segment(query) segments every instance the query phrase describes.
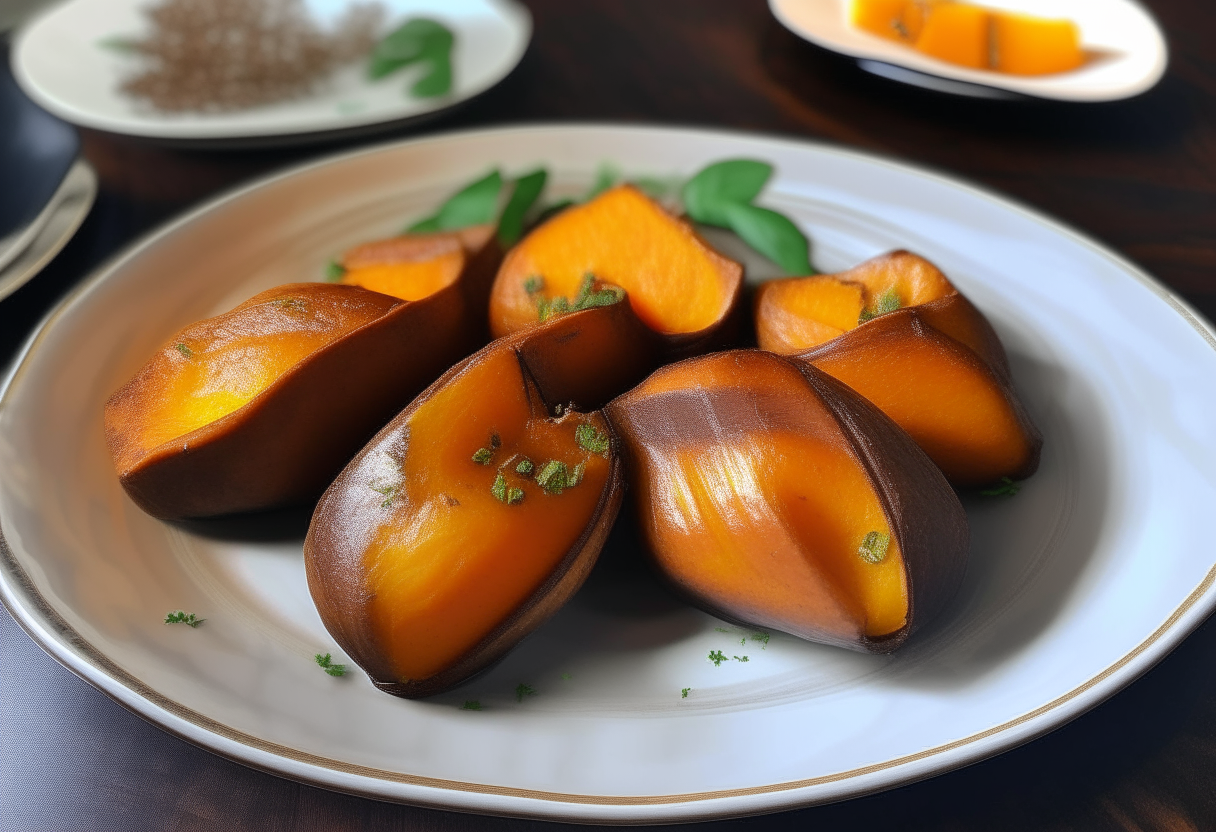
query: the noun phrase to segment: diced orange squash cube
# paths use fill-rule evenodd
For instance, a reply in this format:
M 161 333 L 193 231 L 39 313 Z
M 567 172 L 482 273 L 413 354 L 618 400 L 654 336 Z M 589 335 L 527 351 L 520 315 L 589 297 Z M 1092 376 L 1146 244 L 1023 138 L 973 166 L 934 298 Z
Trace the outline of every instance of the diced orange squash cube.
M 995 41 L 995 67 L 998 71 L 1022 75 L 1040 75 L 1070 71 L 1081 66 L 1085 59 L 1080 43 L 1080 34 L 1076 24 L 1068 20 L 1054 20 L 1013 13 L 994 13 L 993 18 L 993 34 Z
M 987 69 L 990 65 L 991 43 L 991 12 L 986 9 L 962 3 L 943 3 L 932 6 L 915 43 L 916 49 L 931 56 L 950 63 L 978 69 Z

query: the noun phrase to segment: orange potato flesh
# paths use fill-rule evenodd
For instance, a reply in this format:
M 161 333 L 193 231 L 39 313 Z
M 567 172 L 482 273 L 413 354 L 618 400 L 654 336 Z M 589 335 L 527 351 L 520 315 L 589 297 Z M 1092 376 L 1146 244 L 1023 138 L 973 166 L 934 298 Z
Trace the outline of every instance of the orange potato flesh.
M 493 230 L 492 226 L 476 226 L 466 229 L 428 234 L 408 234 L 360 245 L 345 254 L 341 262 L 345 272 L 340 282 L 359 286 L 406 300 L 420 300 L 454 283 L 465 269 L 471 254 L 484 246 Z
M 419 300 L 455 282 L 465 266 L 466 258 L 462 251 L 454 251 L 420 262 L 411 262 L 369 265 L 347 271 L 341 279 L 341 283 L 359 286 L 406 300 Z
M 694 598 L 735 618 L 829 643 L 854 644 L 862 637 L 880 637 L 900 629 L 908 621 L 908 595 L 901 553 L 882 503 L 864 467 L 833 416 L 792 365 L 761 353 L 726 353 L 664 369 L 609 407 L 609 417 L 630 448 L 643 528 L 660 568 Z M 890 536 L 885 559 L 873 565 L 857 553 L 870 531 Z
M 142 394 L 138 406 L 108 408 L 106 428 L 124 435 L 124 443 L 115 463 L 122 472 L 151 450 L 235 412 L 310 355 L 385 314 L 400 302 L 387 296 L 368 293 L 352 293 L 320 284 L 287 284 L 259 294 L 229 312 L 189 326 L 175 334 L 140 373 Z
M 995 13 L 993 19 L 996 60 L 995 68 L 1000 71 L 1019 75 L 1040 75 L 1069 71 L 1080 67 L 1086 59 L 1080 44 L 1080 33 L 1073 21 L 1047 19 L 1013 13 Z
M 898 308 L 921 305 L 957 294 L 956 290 L 940 270 L 926 259 L 905 251 L 895 251 L 866 261 L 853 268 L 835 275 L 823 275 L 767 281 L 757 292 L 755 317 L 758 342 L 761 348 L 782 354 L 797 354 L 859 326 L 863 309 L 877 315 L 881 303 L 894 301 Z
M 592 273 L 598 282 L 623 287 L 636 314 L 650 328 L 662 334 L 696 333 L 714 326 L 725 318 L 739 295 L 742 267 L 716 253 L 697 236 L 691 226 L 669 214 L 634 187 L 623 185 L 611 189 L 585 204 L 569 208 L 534 230 L 508 254 L 500 270 L 491 295 L 491 330 L 497 338 L 538 324 L 537 300 L 564 297 L 573 301 L 586 275 Z M 529 293 L 525 285 L 532 277 L 540 280 L 540 289 Z
M 556 419 L 546 416 L 536 391 L 525 383 L 515 351 L 504 350 L 466 368 L 462 374 L 414 410 L 407 423 L 407 444 L 399 461 L 383 459 L 382 482 L 369 482 L 367 487 L 389 495 L 380 522 L 370 531 L 363 557 L 370 600 L 367 609 L 371 630 L 395 679 L 423 680 L 449 668 L 481 641 L 537 590 L 579 540 L 600 504 L 611 469 L 606 454 L 589 453 L 575 442 L 575 427 L 586 422 L 606 436 L 607 427 L 599 414 L 573 414 Z M 562 460 L 572 471 L 577 464 L 585 465 L 582 482 L 557 494 L 547 493 L 532 478 L 516 473 L 515 466 L 525 457 L 539 470 L 549 460 Z M 500 470 L 509 487 L 522 489 L 522 501 L 509 506 L 490 491 Z M 495 433 L 501 442 L 488 466 L 471 459 L 480 448 L 488 448 Z
M 1020 477 L 1032 473 L 1037 464 L 1039 438 L 1007 384 L 971 350 L 919 321 L 919 309 L 908 309 L 874 320 L 851 336 L 824 345 L 804 355 L 815 366 L 844 383 L 873 403 L 911 436 L 956 486 L 987 485 L 1003 476 Z

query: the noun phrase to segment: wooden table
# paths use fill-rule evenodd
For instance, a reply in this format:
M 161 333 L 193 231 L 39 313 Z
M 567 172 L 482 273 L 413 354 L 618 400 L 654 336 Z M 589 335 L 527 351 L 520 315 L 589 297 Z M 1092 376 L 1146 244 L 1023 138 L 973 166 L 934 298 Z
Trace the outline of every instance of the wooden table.
M 435 131 L 523 121 L 579 120 L 705 125 L 826 140 L 904 158 L 981 182 L 1065 220 L 1131 258 L 1181 294 L 1211 319 L 1216 319 L 1216 14 L 1216 6 L 1199 0 L 1153 0 L 1173 50 L 1170 72 L 1156 89 L 1134 101 L 1089 106 L 998 102 L 941 97 L 867 75 L 850 63 L 806 45 L 775 24 L 761 0 L 530 0 L 536 23 L 535 38 L 520 68 L 496 90 L 424 129 Z M 435 812 L 334 794 L 244 768 L 177 740 L 133 716 L 50 660 L 0 613 L 0 726 L 0 828 L 39 830 L 280 830 L 517 829 L 540 824 Z M 1042 739 L 992 760 L 915 785 L 836 805 L 720 824 L 721 828 L 975 829 L 1216 830 L 1216 621 L 1209 621 L 1154 670 L 1097 709 Z M 42 314 L 89 270 L 144 231 L 219 189 L 338 147 L 242 152 L 166 150 L 106 135 L 86 133 L 84 150 L 103 178 L 102 196 L 78 236 L 44 274 L 0 305 L 0 360 L 7 360 Z

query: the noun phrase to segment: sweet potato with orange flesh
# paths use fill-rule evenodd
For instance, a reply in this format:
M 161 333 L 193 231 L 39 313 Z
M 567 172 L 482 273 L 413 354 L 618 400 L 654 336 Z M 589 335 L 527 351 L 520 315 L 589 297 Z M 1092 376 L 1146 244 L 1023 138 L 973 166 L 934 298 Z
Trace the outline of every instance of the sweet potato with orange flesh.
M 945 2 L 932 4 L 914 44 L 917 50 L 946 62 L 974 69 L 988 69 L 991 64 L 991 11 L 964 3 Z
M 956 290 L 940 270 L 926 259 L 902 250 L 878 256 L 838 274 L 766 281 L 757 291 L 755 301 L 755 319 L 758 342 L 761 348 L 784 354 L 795 354 L 851 330 L 870 318 L 900 308 L 919 305 L 957 294 Z
M 405 697 L 426 696 L 448 689 L 494 662 L 557 609 L 577 590 L 593 565 L 620 506 L 624 476 L 603 414 L 556 409 L 575 395 L 605 398 L 609 388 L 593 389 L 567 372 L 571 364 L 551 359 L 550 350 L 569 352 L 587 375 L 595 375 L 618 359 L 602 350 L 604 333 L 622 322 L 614 309 L 600 308 L 569 315 L 536 330 L 497 341 L 448 372 L 401 413 L 356 456 L 320 500 L 304 546 L 310 592 L 330 633 L 382 690 Z M 630 384 L 644 367 L 638 364 L 609 384 Z
M 735 351 L 689 360 L 659 370 L 640 386 L 612 402 L 605 412 L 621 439 L 637 501 L 640 523 L 658 568 L 698 604 L 729 619 L 788 632 L 807 639 L 872 652 L 892 651 L 945 604 L 962 579 L 968 543 L 966 517 L 952 490 L 924 453 L 886 417 L 842 384 L 799 362 L 759 351 Z
M 864 396 L 906 431 L 941 469 L 950 482 L 959 486 L 982 486 L 1004 477 L 1023 479 L 1036 471 L 1043 439 L 1018 398 L 1008 378 L 966 346 L 930 325 L 921 307 L 901 310 L 878 318 L 848 334 L 798 356 Z
M 562 305 L 575 306 L 587 276 L 593 275 L 596 290 L 614 286 L 626 291 L 635 314 L 650 328 L 664 336 L 665 348 L 670 355 L 704 349 L 721 337 L 740 296 L 742 287 L 742 266 L 711 249 L 686 222 L 673 216 L 634 187 L 625 185 L 610 189 L 587 203 L 567 209 L 529 233 L 505 258 L 490 295 L 490 327 L 496 337 L 534 327 L 542 320 L 542 312 Z
M 124 489 L 149 514 L 166 519 L 209 516 L 263 509 L 314 498 L 368 438 L 427 384 L 477 345 L 485 306 L 474 301 L 464 279 L 419 301 L 408 302 L 353 286 L 318 284 L 289 284 L 264 292 L 229 312 L 181 329 L 105 406 L 106 440 Z
M 979 311 L 963 297 L 931 262 L 903 250 L 871 259 L 841 274 L 771 281 L 759 288 L 756 301 L 756 328 L 760 347 L 779 353 L 807 358 L 869 399 L 913 437 L 956 486 L 984 485 L 1005 477 L 1028 477 L 1037 467 L 1042 438 L 1012 388 L 1007 357 L 995 331 Z M 858 308 L 857 291 L 861 292 L 863 311 L 851 328 L 843 326 Z M 901 324 L 885 323 L 893 315 Z
M 488 246 L 497 249 L 493 226 L 483 225 L 455 231 L 426 234 L 407 234 L 358 246 L 345 254 L 340 263 L 345 270 L 340 282 L 358 286 L 407 300 L 419 300 L 454 283 L 468 267 L 477 265 L 478 254 Z

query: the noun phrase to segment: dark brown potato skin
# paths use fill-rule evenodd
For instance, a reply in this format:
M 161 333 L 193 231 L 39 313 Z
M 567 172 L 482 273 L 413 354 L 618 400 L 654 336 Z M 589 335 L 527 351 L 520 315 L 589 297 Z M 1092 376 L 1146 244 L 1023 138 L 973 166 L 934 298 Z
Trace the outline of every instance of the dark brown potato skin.
M 381 496 L 367 489 L 360 465 L 383 449 L 408 447 L 403 427 L 414 411 L 471 364 L 505 348 L 516 352 L 525 378 L 547 411 L 576 401 L 584 412 L 641 380 L 654 364 L 653 342 L 642 338 L 648 332 L 625 302 L 570 314 L 495 342 L 447 371 L 389 423 L 354 457 L 321 498 L 312 518 L 304 549 L 308 586 L 324 624 L 343 650 L 367 672 L 378 689 L 405 698 L 427 697 L 448 689 L 488 668 L 554 613 L 578 590 L 592 569 L 620 509 L 624 493 L 624 470 L 619 456 L 614 456 L 611 474 L 594 515 L 580 539 L 563 558 L 548 580 L 522 605 L 452 667 L 425 679 L 403 681 L 396 679 L 373 635 L 367 606 L 372 596 L 362 561 L 363 549 L 357 542 L 360 528 L 370 528 L 372 523 L 361 519 L 379 517 Z M 613 436 L 612 448 L 620 446 Z
M 460 357 L 485 342 L 487 292 L 502 252 L 492 234 L 485 247 L 474 256 L 465 272 L 454 284 L 413 303 L 390 298 L 384 315 L 307 357 L 243 407 L 208 425 L 155 448 L 132 463 L 118 466 L 119 481 L 137 506 L 160 519 L 198 518 L 266 509 L 315 499 L 360 446 L 410 399 Z M 129 439 L 111 426 L 113 412 L 137 407 L 147 380 L 138 374 L 107 401 L 107 444 L 117 463 Z M 357 287 L 320 284 L 295 284 L 292 292 L 321 300 L 335 292 L 358 292 L 388 298 Z
M 902 553 L 908 589 L 908 622 L 902 629 L 881 638 L 863 637 L 859 649 L 875 653 L 890 653 L 904 643 L 909 636 L 937 616 L 958 591 L 964 577 L 970 540 L 966 512 L 942 473 L 907 434 L 869 402 L 843 384 L 810 365 L 802 364 L 799 368 L 810 385 L 832 411 L 870 475 L 886 511 Z
M 726 354 L 739 356 L 743 367 L 752 361 L 782 362 L 794 366 L 806 381 L 809 394 L 819 397 L 841 428 L 864 467 L 884 509 L 903 558 L 908 596 L 907 624 L 896 632 L 877 638 L 862 636 L 852 642 L 827 642 L 864 652 L 889 653 L 901 645 L 910 635 L 937 615 L 959 588 L 964 574 L 969 543 L 969 532 L 965 512 L 943 475 L 911 438 L 873 405 L 844 385 L 807 363 L 756 350 L 741 350 Z M 712 413 L 691 415 L 682 408 L 664 409 L 639 390 L 632 390 L 610 403 L 604 411 L 620 440 L 627 470 L 638 472 L 641 448 L 674 425 L 707 419 L 720 430 L 732 431 L 731 425 L 780 423 L 781 413 L 758 414 L 745 406 L 733 406 L 730 396 L 703 397 Z M 749 621 L 735 611 L 691 592 L 672 575 L 667 576 L 675 588 L 695 605 L 725 619 L 751 625 L 772 626 L 767 622 Z M 690 359 L 659 371 L 694 367 L 699 359 Z M 645 489 L 634 483 L 637 500 L 646 500 Z M 751 380 L 741 369 L 738 385 L 745 388 Z M 661 573 L 663 568 L 651 548 L 652 561 Z M 715 438 L 707 431 L 703 441 L 710 443 Z
M 970 366 L 979 375 L 986 376 L 1003 397 L 1017 424 L 1024 446 L 1020 464 L 1003 473 L 1013 479 L 1024 479 L 1034 475 L 1039 465 L 1043 440 L 1041 432 L 1030 417 L 1014 387 L 1006 355 L 997 335 L 985 318 L 959 294 L 925 304 L 885 314 L 793 358 L 813 365 L 832 357 L 842 356 L 880 344 L 888 344 L 891 351 L 898 351 L 911 337 L 935 343 L 942 349 L 951 351 L 959 362 Z M 990 484 L 996 477 L 970 478 L 947 472 L 952 483 L 960 487 L 976 487 Z M 951 335 L 966 337 L 966 342 Z

